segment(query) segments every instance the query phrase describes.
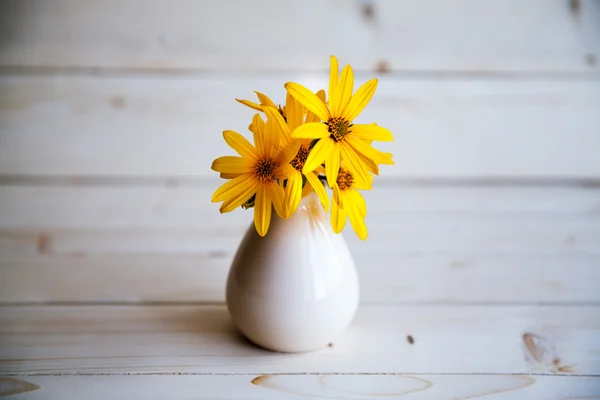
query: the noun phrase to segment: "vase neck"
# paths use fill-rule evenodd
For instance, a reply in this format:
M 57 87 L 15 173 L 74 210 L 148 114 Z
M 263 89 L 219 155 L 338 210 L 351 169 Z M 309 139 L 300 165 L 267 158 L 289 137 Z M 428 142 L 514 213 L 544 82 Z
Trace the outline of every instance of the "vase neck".
M 286 220 L 281 218 L 273 211 L 271 224 L 284 224 L 288 221 L 293 221 L 299 219 L 304 219 L 326 221 L 327 215 L 324 210 L 316 193 L 313 191 L 301 199 L 298 209 Z

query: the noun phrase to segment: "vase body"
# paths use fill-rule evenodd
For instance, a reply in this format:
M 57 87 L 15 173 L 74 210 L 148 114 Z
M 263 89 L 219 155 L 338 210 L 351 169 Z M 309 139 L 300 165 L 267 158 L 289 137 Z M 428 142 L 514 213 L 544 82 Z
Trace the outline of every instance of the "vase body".
M 271 225 L 265 237 L 260 237 L 252 224 L 248 229 L 238 249 L 229 272 L 226 290 L 226 299 L 229 313 L 235 325 L 250 341 L 266 349 L 283 352 L 302 352 L 320 349 L 335 341 L 351 322 L 356 312 L 359 299 L 359 284 L 354 262 L 342 235 L 336 235 L 332 230 L 327 216 L 314 192 L 303 198 L 297 211 L 287 220 L 280 219 L 273 210 Z

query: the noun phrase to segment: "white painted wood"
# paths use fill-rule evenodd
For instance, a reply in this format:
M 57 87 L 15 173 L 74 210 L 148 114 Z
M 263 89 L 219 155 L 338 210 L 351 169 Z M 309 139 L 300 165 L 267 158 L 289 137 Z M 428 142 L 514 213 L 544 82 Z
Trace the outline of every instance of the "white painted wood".
M 219 225 L 226 229 L 243 227 L 252 220 L 252 212 L 240 209 L 228 214 L 219 214 L 218 205 L 210 202 L 211 195 L 224 180 L 214 178 L 195 182 L 161 186 L 120 185 L 116 183 L 99 186 L 78 185 L 75 180 L 73 185 L 8 184 L 0 186 L 0 230 L 39 229 L 116 230 L 139 229 L 194 229 Z M 559 223 L 571 221 L 593 221 L 600 217 L 600 187 L 591 186 L 511 185 L 481 185 L 407 184 L 382 177 L 375 180 L 373 190 L 362 192 L 367 202 L 368 218 L 392 215 L 402 219 L 391 221 L 401 227 L 403 222 L 426 219 L 447 218 L 454 222 L 478 220 L 526 221 L 540 223 Z
M 387 253 L 378 256 L 356 255 L 355 260 L 359 273 L 362 303 L 482 303 L 491 304 L 534 303 L 575 303 L 600 302 L 600 255 L 486 255 L 458 252 L 448 255 Z M 232 256 L 228 253 L 222 256 L 182 255 L 106 255 L 40 256 L 37 261 L 14 261 L 4 260 L 0 262 L 0 302 L 223 302 L 225 298 L 225 283 Z M 2 253 L 8 258 L 11 253 Z
M 260 374 L 283 373 L 403 373 L 407 374 L 466 373 L 532 373 L 594 375 L 600 374 L 600 315 L 598 307 L 586 306 L 571 307 L 559 306 L 534 307 L 498 306 L 411 306 L 374 305 L 360 307 L 353 324 L 341 339 L 322 351 L 302 354 L 283 354 L 266 351 L 249 344 L 233 329 L 225 306 L 166 306 L 0 307 L 0 373 L 92 373 L 237 373 Z
M 360 274 L 363 301 L 448 302 L 582 302 L 600 300 L 600 213 L 600 191 L 594 188 L 512 187 L 503 188 L 414 186 L 404 187 L 383 185 L 366 194 L 369 210 L 367 221 L 371 237 L 365 242 L 359 241 L 350 231 L 345 233 Z M 242 210 L 223 215 L 208 200 L 218 181 L 210 179 L 196 187 L 172 187 L 4 186 L 0 188 L 0 283 L 0 302 L 52 301 L 223 301 L 225 280 L 231 260 L 245 230 L 252 220 L 252 214 Z
M 397 140 L 379 147 L 395 154 L 396 167 L 386 168 L 374 191 L 368 194 L 370 239 L 362 244 L 348 231 L 347 235 L 360 275 L 363 306 L 347 335 L 321 352 L 296 355 L 270 353 L 251 346 L 234 331 L 224 305 L 42 306 L 0 306 L 0 375 L 0 396 L 25 390 L 20 399 L 131 398 L 255 399 L 412 397 L 417 398 L 556 399 L 600 398 L 600 192 L 597 187 L 463 187 L 450 184 L 461 179 L 524 178 L 529 181 L 600 178 L 600 82 L 597 77 L 600 48 L 600 4 L 591 0 L 511 0 L 483 4 L 475 0 L 401 2 L 393 1 L 309 0 L 298 4 L 266 0 L 247 2 L 137 0 L 90 2 L 33 0 L 2 2 L 0 17 L 0 176 L 0 302 L 223 302 L 225 279 L 233 252 L 252 216 L 246 211 L 221 216 L 208 199 L 218 183 L 209 168 L 212 158 L 230 153 L 219 133 L 226 128 L 244 132 L 253 112 L 235 103 L 233 97 L 250 98 L 256 88 L 282 101 L 284 81 L 297 80 L 314 89 L 325 87 L 328 56 L 332 53 L 355 66 L 358 83 L 379 75 L 380 89 L 360 120 L 388 126 Z M 448 186 L 407 185 L 403 178 L 450 179 Z
M 600 377 L 568 376 L 486 375 L 398 375 L 218 375 L 180 376 L 148 375 L 118 376 L 33 376 L 0 378 L 0 388 L 13 388 L 13 393 L 33 387 L 26 384 L 35 385 L 39 388 L 22 394 L 31 400 L 101 400 L 112 398 L 158 399 L 175 398 L 181 400 L 214 399 L 225 400 L 250 399 L 273 400 L 316 399 L 314 398 L 364 400 L 382 397 L 389 399 L 407 398 L 436 400 L 445 399 L 489 399 L 558 400 L 591 399 L 600 397 Z
M 367 221 L 371 237 L 362 243 L 349 230 L 345 234 L 359 270 L 362 302 L 484 302 L 501 303 L 524 302 L 600 302 L 600 192 L 597 188 L 523 187 L 387 186 L 384 179 L 382 186 L 366 194 L 369 210 Z M 0 302 L 204 301 L 223 302 L 225 281 L 231 260 L 245 230 L 252 220 L 252 214 L 243 210 L 223 215 L 208 200 L 218 181 L 209 180 L 196 186 L 171 187 L 3 186 L 0 190 Z
M 253 98 L 253 90 L 261 90 L 280 102 L 284 97 L 283 83 L 297 79 L 315 90 L 327 84 L 327 73 L 297 73 L 268 75 L 214 75 L 168 78 L 151 76 L 95 77 L 68 76 L 44 77 L 0 76 L 0 173 L 6 174 L 63 175 L 69 176 L 96 175 L 151 177 L 161 176 L 182 177 L 216 176 L 210 169 L 210 162 L 218 156 L 235 153 L 224 143 L 221 133 L 225 128 L 246 133 L 253 111 L 235 102 L 234 98 Z M 600 80 L 567 80 L 561 81 L 490 79 L 430 79 L 408 80 L 385 77 L 380 80 L 378 91 L 358 122 L 376 122 L 391 129 L 395 136 L 395 142 L 379 144 L 379 148 L 394 153 L 396 166 L 382 168 L 382 176 L 453 178 L 506 177 L 600 177 L 600 112 Z M 373 74 L 356 74 L 359 82 L 365 82 Z
M 566 0 L 507 0 L 491 3 L 469 0 L 400 2 L 391 0 L 339 0 L 325 1 L 313 0 L 295 3 L 272 0 L 223 2 L 217 0 L 195 1 L 146 1 L 142 0 L 83 2 L 74 0 L 30 1 L 4 1 L 0 17 L 3 40 L 0 64 L 9 66 L 128 67 L 159 70 L 188 69 L 248 70 L 323 69 L 330 52 L 336 54 L 360 69 L 436 71 L 597 71 L 597 59 L 600 54 L 600 5 L 592 0 L 579 0 L 572 5 Z

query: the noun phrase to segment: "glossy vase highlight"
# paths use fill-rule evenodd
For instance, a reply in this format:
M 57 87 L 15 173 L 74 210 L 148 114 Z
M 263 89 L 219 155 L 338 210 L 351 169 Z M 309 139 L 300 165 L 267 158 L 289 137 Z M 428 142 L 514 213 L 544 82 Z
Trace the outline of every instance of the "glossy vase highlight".
M 239 247 L 229 273 L 226 292 L 227 306 L 233 322 L 250 341 L 267 349 L 284 352 L 300 352 L 320 349 L 335 341 L 351 322 L 357 309 L 359 298 L 359 286 L 354 262 L 342 235 L 337 235 L 332 231 L 328 218 L 314 192 L 303 198 L 297 211 L 287 220 L 280 219 L 274 211 L 269 231 L 265 237 L 260 237 L 252 224 Z

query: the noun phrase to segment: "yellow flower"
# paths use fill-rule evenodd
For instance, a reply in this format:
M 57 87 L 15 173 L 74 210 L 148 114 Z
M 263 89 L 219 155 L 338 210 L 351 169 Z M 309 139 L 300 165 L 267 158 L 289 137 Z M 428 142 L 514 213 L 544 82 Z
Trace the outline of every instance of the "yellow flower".
M 238 152 L 241 157 L 231 156 L 220 157 L 214 161 L 211 168 L 232 179 L 217 189 L 212 198 L 212 202 L 223 202 L 220 209 L 221 213 L 230 212 L 255 196 L 254 221 L 257 232 L 262 236 L 266 234 L 270 224 L 272 205 L 281 218 L 289 218 L 284 209 L 284 196 L 283 189 L 275 179 L 284 177 L 282 168 L 289 163 L 296 155 L 298 148 L 295 143 L 291 143 L 279 152 L 279 139 L 276 134 L 276 129 L 274 122 L 268 121 L 265 125 L 258 113 L 253 120 L 255 147 L 239 133 L 232 131 L 224 131 L 223 136 L 228 145 Z
M 280 146 L 288 146 L 292 143 L 298 143 L 299 147 L 296 155 L 285 168 L 284 172 L 287 179 L 285 190 L 285 203 L 286 213 L 291 215 L 298 208 L 303 192 L 303 174 L 307 182 L 317 194 L 323 207 L 327 212 L 329 200 L 323 184 L 318 177 L 319 171 L 302 171 L 305 163 L 311 152 L 309 148 L 311 141 L 310 139 L 304 139 L 300 140 L 292 138 L 291 133 L 296 128 L 304 123 L 303 106 L 288 94 L 285 108 L 287 117 L 285 120 L 279 111 L 272 107 L 264 106 L 263 109 L 269 120 L 273 120 L 280 129 L 282 141 Z M 311 122 L 319 119 L 313 114 L 309 112 L 306 119 Z M 324 97 L 325 94 L 322 90 L 318 95 Z
M 281 139 L 280 146 L 284 147 L 296 140 L 299 144 L 299 149 L 296 155 L 284 171 L 287 181 L 285 187 L 285 213 L 290 216 L 297 208 L 303 195 L 309 194 L 309 190 L 303 190 L 303 167 L 310 152 L 309 148 L 312 139 L 293 140 L 291 134 L 297 127 L 305 123 L 311 123 L 320 121 L 319 117 L 305 108 L 287 92 L 285 107 L 277 107 L 270 98 L 259 92 L 255 92 L 261 104 L 254 103 L 247 100 L 235 99 L 239 102 L 256 110 L 263 111 L 269 120 L 275 121 Z M 321 203 L 327 212 L 329 201 L 325 188 L 318 177 L 320 169 L 316 169 L 310 172 L 304 171 L 308 187 L 312 187 L 319 197 Z M 325 102 L 325 92 L 321 90 L 315 94 L 320 99 Z M 248 127 L 253 130 L 254 122 Z
M 326 174 L 329 185 L 333 187 L 338 175 L 342 158 L 360 178 L 364 182 L 368 181 L 368 170 L 374 171 L 373 164 L 393 164 L 389 155 L 378 151 L 368 144 L 365 140 L 389 141 L 394 139 L 390 131 L 374 124 L 353 124 L 352 122 L 360 113 L 371 99 L 377 87 L 377 79 L 373 79 L 367 82 L 352 95 L 354 80 L 352 69 L 349 65 L 345 66 L 339 78 L 338 75 L 338 63 L 335 57 L 331 55 L 331 62 L 329 88 L 329 109 L 323 100 L 319 98 L 302 85 L 291 82 L 286 83 L 285 87 L 292 96 L 326 123 L 315 122 L 303 124 L 292 132 L 292 137 L 306 139 L 319 139 L 305 163 L 303 172 L 313 171 L 325 161 Z
M 285 111 L 285 105 L 283 108 L 280 106 L 276 106 L 272 100 L 267 96 L 255 90 L 255 94 L 256 94 L 260 102 L 260 104 L 255 103 L 248 100 L 242 99 L 235 99 L 236 101 L 253 109 L 259 111 L 264 112 L 263 107 L 272 107 L 278 109 L 278 110 L 284 118 L 286 118 Z M 248 127 L 249 131 L 253 131 L 253 127 L 252 122 Z
M 277 109 L 278 108 L 271 99 L 267 96 L 257 91 L 254 92 L 257 96 L 260 102 L 260 104 L 255 103 L 248 100 L 240 99 L 234 99 L 238 102 L 258 111 L 263 111 L 263 106 L 269 106 Z
M 276 106 L 274 102 L 267 96 L 257 91 L 254 92 L 259 100 L 260 104 L 252 102 L 248 100 L 242 99 L 235 99 L 236 101 L 253 109 L 259 111 L 263 111 L 263 107 L 267 106 L 272 107 L 277 109 L 286 120 L 287 118 L 286 111 L 286 107 Z M 322 90 L 320 90 L 315 94 L 325 102 L 325 92 Z M 303 107 L 303 115 L 307 115 L 307 109 Z M 320 120 L 317 118 L 312 122 L 317 122 Z M 287 96 L 286 101 L 287 103 Z M 308 117 L 307 120 L 308 123 Z
M 345 225 L 347 217 L 349 217 L 352 228 L 360 239 L 365 240 L 367 236 L 367 229 L 364 220 L 367 214 L 366 203 L 364 199 L 357 189 L 365 190 L 371 187 L 372 176 L 367 174 L 369 181 L 361 181 L 357 174 L 349 169 L 340 168 L 333 189 L 333 196 L 331 212 L 331 224 L 335 233 L 340 233 L 343 229 Z
M 379 168 L 378 164 L 395 165 L 392 159 L 393 155 L 391 153 L 381 152 L 378 151 L 382 156 L 380 160 L 379 158 L 377 163 L 360 153 L 357 154 L 369 171 L 376 175 L 379 175 Z M 373 141 L 372 139 L 362 139 L 366 144 L 371 145 Z M 373 127 L 378 125 L 376 123 L 372 123 Z

